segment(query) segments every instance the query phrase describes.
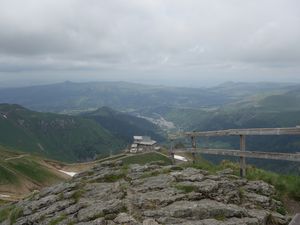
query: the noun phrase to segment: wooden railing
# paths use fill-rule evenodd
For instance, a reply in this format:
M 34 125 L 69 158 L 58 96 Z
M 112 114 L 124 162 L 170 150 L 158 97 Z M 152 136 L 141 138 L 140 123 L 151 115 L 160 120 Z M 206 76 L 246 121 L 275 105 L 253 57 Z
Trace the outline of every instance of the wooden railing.
M 195 162 L 196 153 L 211 154 L 216 155 L 233 156 L 240 157 L 240 176 L 243 177 L 246 175 L 246 158 L 256 158 L 267 159 L 284 160 L 300 162 L 300 153 L 286 153 L 276 152 L 246 151 L 246 136 L 277 135 L 300 135 L 300 127 L 292 127 L 288 128 L 261 128 L 239 129 L 217 130 L 218 131 L 185 132 L 178 135 L 172 135 L 171 141 L 179 137 L 185 136 L 190 138 L 191 142 L 192 148 L 182 149 L 178 149 L 174 150 L 171 143 L 170 154 L 174 161 L 174 154 L 180 152 L 188 152 L 192 153 L 193 158 L 193 162 Z M 240 150 L 226 149 L 203 149 L 197 148 L 196 137 L 210 137 L 214 136 L 240 136 Z

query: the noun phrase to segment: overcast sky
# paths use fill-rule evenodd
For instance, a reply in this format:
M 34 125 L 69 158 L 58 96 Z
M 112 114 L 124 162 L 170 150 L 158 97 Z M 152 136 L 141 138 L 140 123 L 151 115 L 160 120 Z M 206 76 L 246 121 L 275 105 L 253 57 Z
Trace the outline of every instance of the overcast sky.
M 241 81 L 273 81 L 300 82 L 300 0 L 294 0 L 56 0 L 0 0 L 0 86 L 69 80 L 80 81 L 105 80 L 118 80 L 193 86 L 211 85 L 230 80 Z

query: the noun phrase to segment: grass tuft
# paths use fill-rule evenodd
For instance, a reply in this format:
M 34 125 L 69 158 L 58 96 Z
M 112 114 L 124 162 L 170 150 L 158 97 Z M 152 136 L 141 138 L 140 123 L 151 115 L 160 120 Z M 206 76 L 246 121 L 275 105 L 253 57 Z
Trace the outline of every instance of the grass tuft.
M 225 221 L 226 218 L 224 214 L 219 214 L 214 217 L 214 218 L 219 221 Z
M 63 214 L 61 215 L 57 218 L 50 221 L 49 224 L 50 225 L 57 225 L 57 224 L 65 219 L 66 219 L 66 215 Z
M 105 175 L 103 181 L 106 182 L 114 182 L 126 177 L 126 173 L 122 172 L 122 173 L 113 174 Z
M 164 165 L 171 165 L 171 160 L 167 157 L 159 153 L 155 152 L 150 152 L 148 153 L 143 153 L 130 156 L 123 158 L 122 160 L 125 165 L 134 164 L 138 164 L 143 165 L 147 163 L 159 161 Z
M 18 207 L 16 207 L 13 209 L 12 210 L 9 217 L 10 221 L 10 225 L 14 224 L 18 218 L 20 218 L 23 214 L 23 209 Z
M 286 196 L 297 201 L 300 201 L 300 176 L 292 175 L 287 175 L 279 174 L 259 169 L 253 166 L 247 166 L 246 178 L 249 180 L 262 180 L 274 186 L 277 192 L 277 199 L 282 200 Z M 195 164 L 189 163 L 182 165 L 185 167 L 191 167 L 199 169 L 203 169 L 213 174 L 219 171 L 224 169 L 229 168 L 233 169 L 235 175 L 239 175 L 239 164 L 226 160 L 222 161 L 219 165 L 215 165 L 205 160 L 200 158 Z
M 197 189 L 195 186 L 191 185 L 181 185 L 179 184 L 175 186 L 175 188 L 184 192 L 185 193 L 195 192 Z
M 0 209 L 0 223 L 8 219 L 11 211 L 13 207 L 12 206 L 8 206 L 10 207 L 7 207 Z
M 71 196 L 71 198 L 75 200 L 75 203 L 79 203 L 78 202 L 85 192 L 85 190 L 81 188 L 79 189 L 77 189 Z

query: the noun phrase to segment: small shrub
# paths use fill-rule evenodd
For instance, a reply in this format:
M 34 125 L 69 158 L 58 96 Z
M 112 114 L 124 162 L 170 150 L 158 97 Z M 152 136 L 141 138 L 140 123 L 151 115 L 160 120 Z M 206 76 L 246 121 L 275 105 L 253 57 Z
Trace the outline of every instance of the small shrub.
M 219 221 L 224 221 L 226 218 L 224 214 L 221 214 L 217 215 L 213 218 Z
M 127 172 L 128 172 L 129 166 L 130 165 L 126 164 L 122 166 L 122 171 Z
M 71 198 L 75 200 L 75 203 L 78 203 L 79 200 L 85 192 L 85 190 L 83 189 L 77 189 L 71 196 Z
M 195 186 L 189 185 L 179 185 L 179 184 L 174 187 L 177 188 L 179 190 L 183 191 L 185 193 L 189 193 L 194 191 L 195 192 L 197 188 Z
M 277 207 L 276 211 L 282 215 L 286 215 L 287 213 L 287 212 L 284 207 Z
M 127 176 L 126 175 L 125 173 L 120 173 L 118 174 L 113 174 L 105 175 L 103 181 L 106 182 L 114 182 L 119 180 Z

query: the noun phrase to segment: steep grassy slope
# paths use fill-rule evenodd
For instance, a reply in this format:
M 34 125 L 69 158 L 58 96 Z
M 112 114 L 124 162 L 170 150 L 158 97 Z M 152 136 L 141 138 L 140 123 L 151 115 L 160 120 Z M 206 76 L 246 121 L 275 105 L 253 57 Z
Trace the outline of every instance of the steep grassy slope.
M 50 113 L 42 113 L 29 110 L 18 105 L 0 104 L 0 144 L 6 146 L 12 147 L 21 151 L 42 155 L 46 157 L 63 161 L 82 161 L 95 158 L 98 155 L 107 155 L 111 152 L 116 152 L 123 149 L 132 142 L 132 135 L 148 135 L 158 141 L 164 140 L 163 136 L 160 132 L 157 126 L 144 119 L 118 112 L 106 107 L 101 108 L 95 111 L 76 116 L 61 115 Z
M 97 154 L 102 154 L 111 150 L 115 151 L 121 149 L 125 144 L 124 140 L 119 139 L 113 135 L 107 130 L 94 121 L 85 118 L 47 113 L 40 113 L 29 110 L 17 105 L 1 104 L 0 107 L 0 144 L 6 146 L 12 147 L 21 151 L 39 154 L 47 157 L 64 161 L 70 161 L 85 160 L 93 157 Z
M 69 178 L 69 177 L 55 169 L 55 168 L 46 163 L 42 158 L 36 157 L 31 155 L 13 151 L 0 145 L 0 194 L 11 195 L 12 199 L 15 196 L 23 195 L 37 189 L 60 182 Z
M 125 165 L 134 164 L 138 164 L 143 165 L 148 163 L 160 161 L 162 165 L 171 165 L 172 163 L 172 161 L 166 156 L 157 152 L 149 152 L 147 153 L 139 154 L 135 155 L 127 156 L 129 157 L 124 157 L 122 160 Z

